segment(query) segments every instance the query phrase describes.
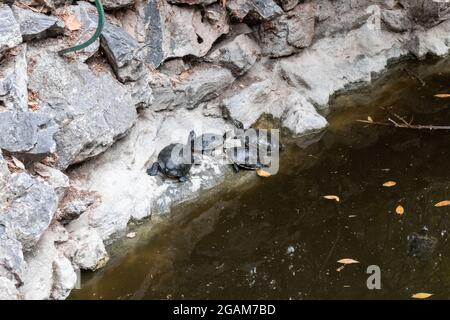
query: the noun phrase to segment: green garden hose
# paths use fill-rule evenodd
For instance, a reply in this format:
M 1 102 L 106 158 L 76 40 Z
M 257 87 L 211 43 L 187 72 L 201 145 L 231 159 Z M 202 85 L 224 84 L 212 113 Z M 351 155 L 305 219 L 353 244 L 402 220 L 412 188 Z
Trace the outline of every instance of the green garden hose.
M 103 6 L 101 0 L 95 0 L 95 4 L 97 9 L 98 15 L 98 23 L 95 34 L 87 41 L 86 42 L 76 46 L 62 50 L 58 53 L 62 55 L 72 52 L 78 51 L 83 49 L 87 47 L 96 41 L 100 36 L 103 30 L 105 22 L 105 15 Z

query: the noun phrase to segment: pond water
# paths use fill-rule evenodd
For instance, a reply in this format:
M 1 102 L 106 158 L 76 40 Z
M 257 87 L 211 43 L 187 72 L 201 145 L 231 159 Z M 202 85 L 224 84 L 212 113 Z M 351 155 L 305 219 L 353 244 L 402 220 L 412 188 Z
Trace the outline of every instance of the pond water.
M 256 178 L 257 182 L 248 188 L 223 192 L 174 209 L 174 219 L 147 232 L 144 225 L 136 228 L 138 239 L 126 240 L 132 243 L 127 253 L 114 256 L 105 269 L 92 273 L 83 273 L 82 289 L 73 291 L 71 299 L 347 299 L 392 298 L 407 299 L 417 292 L 433 293 L 433 298 L 450 298 L 450 244 L 448 240 L 450 207 L 434 207 L 435 202 L 450 200 L 450 130 L 434 131 L 396 128 L 359 123 L 354 120 L 371 118 L 375 121 L 386 122 L 396 114 L 415 124 L 450 125 L 450 99 L 440 99 L 433 96 L 438 93 L 450 93 L 450 60 L 415 63 L 402 63 L 366 88 L 334 98 L 332 106 L 340 111 L 330 113 L 330 126 L 320 141 L 305 149 L 289 145 L 281 154 L 280 173 L 269 178 Z M 408 255 L 408 237 L 424 228 L 428 228 L 430 237 L 437 239 L 437 244 L 429 256 L 421 259 Z M 368 290 L 366 268 L 375 264 L 381 269 L 381 290 Z M 344 258 L 351 258 L 360 262 L 342 267 L 337 261 Z M 339 196 L 340 202 L 324 199 L 325 194 Z M 396 186 L 388 188 L 381 186 L 387 181 L 396 181 Z M 404 209 L 403 215 L 396 214 L 396 209 L 400 204 Z

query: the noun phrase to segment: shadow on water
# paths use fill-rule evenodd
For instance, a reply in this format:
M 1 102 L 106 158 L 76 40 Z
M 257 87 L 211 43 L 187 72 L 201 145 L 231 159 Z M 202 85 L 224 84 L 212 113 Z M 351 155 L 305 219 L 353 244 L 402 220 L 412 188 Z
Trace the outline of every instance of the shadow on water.
M 450 92 L 450 59 L 418 64 L 401 64 L 375 82 L 372 86 L 335 98 L 332 104 L 336 111 L 329 117 L 330 127 L 320 141 L 305 149 L 291 145 L 281 155 L 281 169 L 278 175 L 258 181 L 255 186 L 241 191 L 228 191 L 219 196 L 176 208 L 173 221 L 137 240 L 129 252 L 113 259 L 104 270 L 83 275 L 82 290 L 73 290 L 72 299 L 164 299 L 168 298 L 245 299 L 329 299 L 408 298 L 416 292 L 432 292 L 436 298 L 450 298 L 450 246 L 448 239 L 450 207 L 433 207 L 436 202 L 450 198 L 450 131 L 436 131 L 401 129 L 361 124 L 354 121 L 370 117 L 377 121 L 385 121 L 389 115 L 378 107 L 383 106 L 415 123 L 441 125 L 450 125 L 450 100 L 434 98 L 435 93 Z M 430 235 L 439 240 L 433 254 L 425 259 L 412 258 L 407 252 L 407 236 L 418 231 L 427 225 Z M 381 269 L 381 290 L 368 290 L 366 286 L 368 265 L 378 265 Z M 352 258 L 360 261 L 339 271 L 337 259 Z M 328 194 L 340 196 L 340 203 L 323 199 Z M 396 187 L 386 188 L 381 185 L 388 180 L 397 181 Z M 401 216 L 394 211 L 399 204 L 406 210 Z

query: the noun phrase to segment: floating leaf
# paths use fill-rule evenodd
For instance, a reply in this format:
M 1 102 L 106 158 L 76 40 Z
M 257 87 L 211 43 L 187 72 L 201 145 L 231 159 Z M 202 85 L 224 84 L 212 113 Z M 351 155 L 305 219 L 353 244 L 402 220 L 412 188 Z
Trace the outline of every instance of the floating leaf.
M 367 121 L 371 123 L 373 123 L 374 122 L 371 116 L 368 116 Z
M 396 185 L 397 183 L 394 181 L 388 181 L 384 183 L 383 182 L 383 187 L 392 187 Z
M 131 232 L 127 234 L 126 237 L 130 239 L 132 239 L 136 237 L 136 232 Z
M 445 201 L 441 201 L 435 204 L 434 206 L 437 207 L 449 206 L 450 204 L 450 200 L 443 200 Z
M 450 94 L 438 94 L 434 95 L 434 97 L 439 98 L 450 98 Z
M 433 294 L 427 293 L 417 293 L 412 295 L 412 298 L 417 299 L 426 299 L 432 296 L 433 296 Z
M 256 170 L 256 172 L 258 176 L 266 178 L 271 176 L 272 175 L 268 172 L 261 169 L 257 169 L 259 170 Z
M 344 258 L 339 260 L 336 262 L 346 265 L 351 264 L 355 264 L 359 263 L 359 261 L 349 258 Z
M 335 270 L 338 272 L 342 271 L 345 267 L 345 265 L 343 265 L 339 267 Z
M 404 208 L 400 205 L 398 206 L 397 206 L 395 210 L 396 214 L 401 215 L 405 214 L 404 213 Z
M 338 196 L 334 195 L 327 195 L 322 198 L 324 198 L 328 200 L 335 200 L 336 202 L 340 202 L 340 198 Z

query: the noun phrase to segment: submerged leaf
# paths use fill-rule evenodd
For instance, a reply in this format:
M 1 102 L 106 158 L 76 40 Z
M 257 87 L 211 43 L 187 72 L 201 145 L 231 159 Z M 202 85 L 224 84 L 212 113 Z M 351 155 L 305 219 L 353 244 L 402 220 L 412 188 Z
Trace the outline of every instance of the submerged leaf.
M 443 200 L 445 201 L 441 201 L 435 204 L 434 206 L 437 207 L 449 206 L 450 204 L 450 200 Z
M 349 258 L 344 258 L 339 260 L 336 262 L 346 265 L 351 264 L 355 264 L 359 263 L 359 261 Z
M 392 187 L 396 185 L 397 183 L 394 181 L 388 181 L 382 184 L 384 185 L 382 186 L 387 187 Z
M 417 293 L 412 295 L 412 298 L 419 299 L 426 299 L 432 296 L 434 294 L 426 293 Z
M 397 206 L 395 210 L 396 212 L 397 213 L 395 214 L 402 215 L 404 214 L 404 210 L 403 206 L 399 205 L 400 206 Z
M 327 195 L 322 198 L 324 198 L 328 200 L 335 200 L 336 202 L 340 202 L 340 198 L 338 196 L 334 195 Z

